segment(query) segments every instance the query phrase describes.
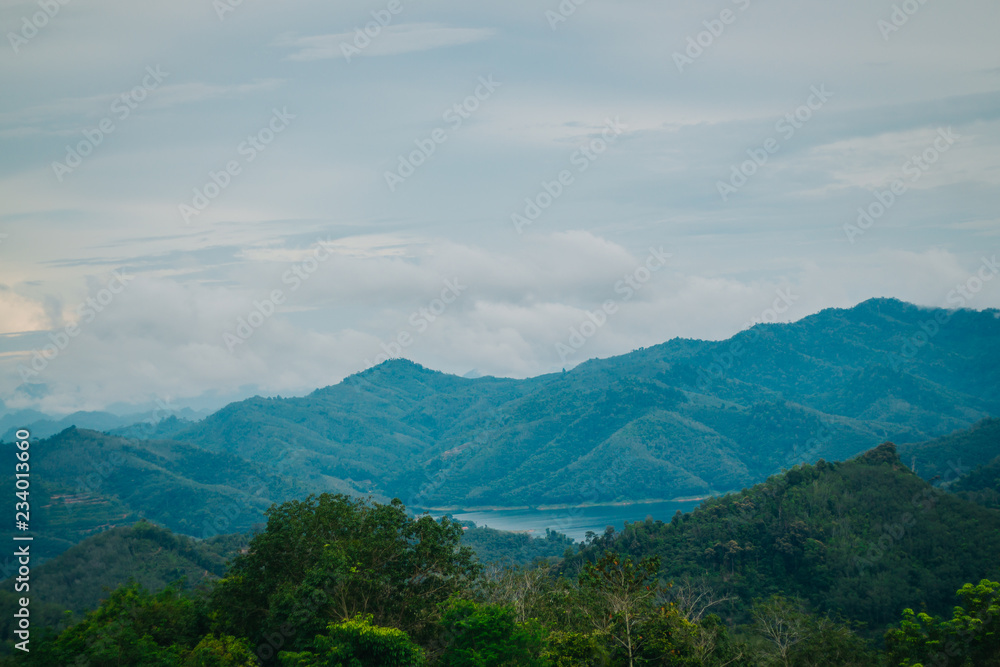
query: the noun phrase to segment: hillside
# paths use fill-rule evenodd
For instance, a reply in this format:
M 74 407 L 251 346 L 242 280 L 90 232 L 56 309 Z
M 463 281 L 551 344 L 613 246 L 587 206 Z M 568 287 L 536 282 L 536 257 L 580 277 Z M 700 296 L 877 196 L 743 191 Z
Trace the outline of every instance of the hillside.
M 247 531 L 262 520 L 264 510 L 274 502 L 305 494 L 294 480 L 278 476 L 275 471 L 223 452 L 209 452 L 187 444 L 165 441 L 135 441 L 71 427 L 61 433 L 32 445 L 32 467 L 45 473 L 32 478 L 31 495 L 36 564 L 58 554 L 87 537 L 115 527 L 130 525 L 143 517 L 181 533 L 201 537 Z M 8 528 L 0 536 L 9 538 Z
M 89 538 L 58 556 L 32 569 L 30 583 L 32 622 L 34 628 L 54 627 L 64 621 L 63 614 L 68 611 L 77 619 L 85 612 L 95 609 L 108 592 L 133 580 L 154 592 L 184 578 L 186 587 L 194 587 L 224 574 L 226 563 L 245 544 L 245 538 L 238 536 L 222 536 L 203 541 L 175 535 L 143 520 L 131 526 L 115 528 Z M 5 642 L 12 638 L 13 611 L 17 609 L 13 580 L 7 579 L 0 587 L 0 615 L 4 620 L 0 627 L 0 641 Z
M 744 623 L 749 600 L 779 593 L 805 598 L 818 610 L 840 614 L 880 631 L 907 607 L 947 614 L 955 591 L 965 582 L 1000 576 L 1000 514 L 929 485 L 902 465 L 891 442 L 850 461 L 800 466 L 741 492 L 705 501 L 695 512 L 668 520 L 631 523 L 620 534 L 601 536 L 562 566 L 565 572 L 573 572 L 608 549 L 635 557 L 660 556 L 663 579 L 704 581 L 717 593 L 737 596 L 733 604 L 717 609 Z

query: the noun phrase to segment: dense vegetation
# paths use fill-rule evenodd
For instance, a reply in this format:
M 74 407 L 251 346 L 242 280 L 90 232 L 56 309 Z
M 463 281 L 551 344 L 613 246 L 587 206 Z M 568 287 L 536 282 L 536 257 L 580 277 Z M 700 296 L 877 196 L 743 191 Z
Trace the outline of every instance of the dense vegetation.
M 138 582 L 119 588 L 83 620 L 33 643 L 31 654 L 8 657 L 13 665 L 253 665 L 365 667 L 369 665 L 518 666 L 638 665 L 827 666 L 852 665 L 986 667 L 1000 666 L 1000 586 L 997 582 L 1000 515 L 929 485 L 900 464 L 893 445 L 887 443 L 850 462 L 798 467 L 746 491 L 705 502 L 698 510 L 665 523 L 651 520 L 591 538 L 577 553 L 525 567 L 485 567 L 462 542 L 463 527 L 447 518 L 412 517 L 399 500 L 384 504 L 326 494 L 271 507 L 266 528 L 230 563 L 222 578 L 186 592 L 172 586 L 154 593 Z M 169 544 L 162 530 L 154 536 L 172 550 L 191 549 L 189 541 Z

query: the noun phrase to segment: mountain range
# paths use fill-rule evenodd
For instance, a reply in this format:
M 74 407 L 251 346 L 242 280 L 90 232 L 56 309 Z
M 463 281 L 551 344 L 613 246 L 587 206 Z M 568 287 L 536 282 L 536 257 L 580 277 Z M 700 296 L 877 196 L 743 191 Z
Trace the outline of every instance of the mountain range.
M 1000 312 L 927 309 L 889 299 L 874 299 L 849 309 L 828 309 L 791 324 L 760 324 L 725 341 L 673 340 L 613 358 L 589 360 L 570 370 L 522 380 L 496 377 L 464 378 L 433 371 L 406 360 L 394 359 L 299 398 L 252 398 L 231 404 L 199 421 L 175 418 L 99 432 L 70 428 L 34 446 L 36 464 L 46 471 L 32 482 L 45 509 L 39 551 L 49 558 L 95 531 L 147 518 L 179 532 L 199 537 L 251 529 L 271 503 L 325 491 L 387 499 L 397 496 L 412 508 L 446 511 L 496 507 L 561 507 L 707 497 L 746 488 L 800 462 L 843 461 L 888 439 L 899 444 L 905 462 L 914 456 L 905 443 L 930 442 L 1000 413 Z M 918 473 L 934 469 L 918 462 Z

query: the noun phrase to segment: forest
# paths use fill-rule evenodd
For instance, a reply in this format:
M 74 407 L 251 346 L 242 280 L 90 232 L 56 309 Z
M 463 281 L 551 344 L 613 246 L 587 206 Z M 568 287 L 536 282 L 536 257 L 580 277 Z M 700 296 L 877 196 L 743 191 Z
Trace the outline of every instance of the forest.
M 30 653 L 9 655 L 2 664 L 34 665 L 345 666 L 613 666 L 622 665 L 797 666 L 844 665 L 992 667 L 1000 664 L 1000 519 L 997 512 L 927 483 L 900 462 L 894 445 L 886 443 L 850 461 L 798 466 L 740 493 L 709 500 L 693 512 L 667 521 L 637 522 L 573 545 L 554 532 L 542 540 L 563 551 L 562 557 L 537 558 L 529 565 L 479 559 L 463 538 L 463 526 L 451 519 L 411 514 L 398 498 L 388 503 L 324 493 L 271 506 L 265 526 L 218 573 L 188 586 L 184 578 L 156 591 L 135 580 L 107 594 L 99 607 L 32 638 Z M 226 545 L 216 540 L 214 556 L 195 553 L 193 543 L 150 525 L 143 529 L 165 549 L 183 552 L 214 568 Z M 515 550 L 527 547 L 484 533 L 475 539 Z

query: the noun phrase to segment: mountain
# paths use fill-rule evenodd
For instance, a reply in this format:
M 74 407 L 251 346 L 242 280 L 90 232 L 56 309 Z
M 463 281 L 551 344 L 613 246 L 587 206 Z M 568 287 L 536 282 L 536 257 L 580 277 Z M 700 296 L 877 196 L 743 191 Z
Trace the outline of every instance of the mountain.
M 849 309 L 828 309 L 793 324 L 762 324 L 721 342 L 676 339 L 614 358 L 588 361 L 569 371 L 521 380 L 487 377 L 469 379 L 443 374 L 404 360 L 392 360 L 301 398 L 255 398 L 232 404 L 169 437 L 210 451 L 230 453 L 261 465 L 279 465 L 307 487 L 386 499 L 397 495 L 414 506 L 447 509 L 497 506 L 560 505 L 700 497 L 745 487 L 797 462 L 846 459 L 881 441 L 919 442 L 942 436 L 1000 412 L 1000 358 L 1000 312 L 927 309 L 888 299 L 875 299 Z
M 759 325 L 723 342 L 675 340 L 617 357 L 586 362 L 569 371 L 521 380 L 490 377 L 464 378 L 433 371 L 407 360 L 392 360 L 300 398 L 253 398 L 231 404 L 197 423 L 174 417 L 115 429 L 116 436 L 72 428 L 38 444 L 33 462 L 47 472 L 33 482 L 35 506 L 44 509 L 34 527 L 40 529 L 39 555 L 49 558 L 94 532 L 147 517 L 178 532 L 198 536 L 251 529 L 271 503 L 320 491 L 383 499 L 398 497 L 415 509 L 451 510 L 496 507 L 561 506 L 700 498 L 742 489 L 801 462 L 848 459 L 882 441 L 925 443 L 1000 413 L 1000 345 L 1000 312 L 928 310 L 893 300 L 872 300 L 848 310 L 828 309 L 793 324 Z M 919 472 L 932 470 L 933 456 L 920 457 Z
M 694 512 L 664 520 L 629 523 L 621 533 L 595 537 L 588 546 L 562 563 L 562 572 L 573 573 L 608 550 L 638 558 L 654 555 L 661 557 L 660 577 L 676 582 L 701 582 L 718 595 L 733 595 L 732 603 L 716 609 L 744 621 L 750 601 L 777 593 L 802 597 L 818 610 L 840 614 L 880 631 L 907 607 L 939 614 L 949 612 L 955 591 L 965 582 L 1000 576 L 1000 514 L 930 485 L 901 464 L 893 444 L 887 443 L 848 462 L 798 466 L 742 492 L 704 501 Z

